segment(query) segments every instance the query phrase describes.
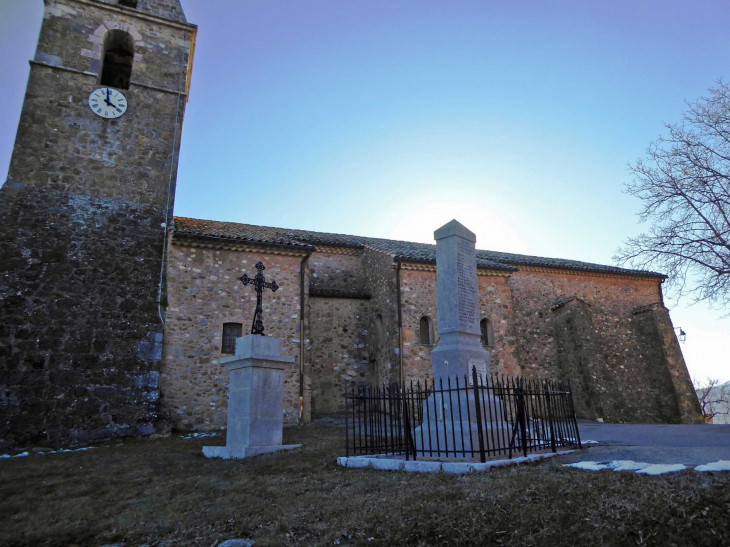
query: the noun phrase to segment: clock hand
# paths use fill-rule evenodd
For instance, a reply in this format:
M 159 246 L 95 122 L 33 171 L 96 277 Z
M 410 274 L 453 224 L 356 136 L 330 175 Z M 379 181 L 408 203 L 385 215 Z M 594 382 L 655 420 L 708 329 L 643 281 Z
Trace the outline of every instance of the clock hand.
M 111 106 L 115 106 L 110 102 L 109 97 L 110 99 L 110 90 L 111 89 L 107 88 L 107 93 L 105 101 L 107 105 Z

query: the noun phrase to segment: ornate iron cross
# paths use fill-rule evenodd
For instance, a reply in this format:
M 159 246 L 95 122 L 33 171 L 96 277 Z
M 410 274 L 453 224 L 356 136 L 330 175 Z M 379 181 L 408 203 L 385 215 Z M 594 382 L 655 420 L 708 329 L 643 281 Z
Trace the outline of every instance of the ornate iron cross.
M 259 261 L 254 267 L 259 271 L 252 279 L 245 274 L 240 278 L 244 286 L 251 284 L 254 285 L 257 297 L 257 303 L 251 333 L 255 335 L 264 335 L 263 313 L 262 302 L 262 297 L 264 288 L 268 288 L 275 292 L 279 287 L 275 281 L 270 282 L 266 282 L 262 272 L 265 268 L 264 264 Z

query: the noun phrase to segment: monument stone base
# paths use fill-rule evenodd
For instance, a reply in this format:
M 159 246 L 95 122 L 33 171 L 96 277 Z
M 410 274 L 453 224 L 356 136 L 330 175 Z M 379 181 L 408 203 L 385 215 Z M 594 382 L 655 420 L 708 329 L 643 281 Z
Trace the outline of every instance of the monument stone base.
M 480 449 L 477 424 L 468 421 L 431 424 L 418 427 L 414 432 L 416 448 L 422 456 L 427 456 L 432 450 L 435 457 L 462 457 L 463 453 L 468 457 L 472 456 L 478 458 L 480 454 Z M 512 429 L 506 422 L 499 422 L 489 422 L 482 424 L 482 432 L 485 451 L 508 450 Z M 515 438 L 513 449 L 519 445 L 519 439 Z
M 242 459 L 255 456 L 262 454 L 291 449 L 300 448 L 301 444 L 293 445 L 246 446 L 242 447 L 214 446 L 207 446 L 203 447 L 203 452 L 206 457 L 210 458 L 233 459 Z
M 423 424 L 414 430 L 415 442 L 417 450 L 434 451 L 447 452 L 474 451 L 478 456 L 479 448 L 478 425 L 476 417 L 476 405 L 473 392 L 453 394 L 439 392 L 433 393 L 423 402 Z M 484 394 L 479 401 L 484 446 L 485 450 L 493 450 L 508 449 L 513 430 L 508 423 L 500 418 L 507 416 L 503 400 L 491 394 Z M 513 447 L 520 441 L 516 439 Z
M 296 448 L 302 445 L 282 445 L 283 417 L 284 372 L 294 359 L 280 356 L 280 339 L 256 335 L 250 335 L 236 339 L 236 356 L 220 360 L 230 372 L 227 435 L 226 446 L 207 446 L 203 448 L 204 455 L 209 458 L 238 459 L 276 451 Z

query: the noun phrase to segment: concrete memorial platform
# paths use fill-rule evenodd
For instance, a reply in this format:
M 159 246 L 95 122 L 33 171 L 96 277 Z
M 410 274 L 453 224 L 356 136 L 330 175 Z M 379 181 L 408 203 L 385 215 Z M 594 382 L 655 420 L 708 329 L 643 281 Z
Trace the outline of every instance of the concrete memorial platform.
M 222 359 L 221 364 L 227 367 L 230 374 L 227 437 L 226 446 L 205 446 L 202 451 L 207 458 L 239 459 L 276 451 L 297 448 L 302 445 L 282 445 L 283 415 L 284 371 L 296 360 L 280 356 L 280 339 L 256 335 L 247 335 L 236 340 L 236 352 L 233 357 Z

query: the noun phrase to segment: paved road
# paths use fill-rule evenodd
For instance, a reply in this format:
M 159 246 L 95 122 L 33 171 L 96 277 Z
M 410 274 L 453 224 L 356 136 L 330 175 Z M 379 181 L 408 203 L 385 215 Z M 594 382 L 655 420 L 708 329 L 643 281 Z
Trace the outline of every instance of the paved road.
M 614 460 L 629 460 L 652 463 L 682 463 L 690 467 L 720 460 L 730 460 L 730 425 L 684 425 L 654 424 L 604 424 L 593 422 L 581 422 L 579 426 L 582 440 L 597 440 L 599 445 L 588 445 L 589 449 L 581 453 L 568 455 L 560 458 L 563 463 L 589 460 L 603 462 Z

